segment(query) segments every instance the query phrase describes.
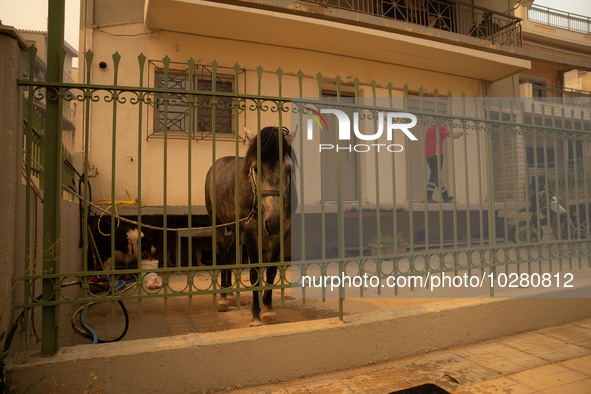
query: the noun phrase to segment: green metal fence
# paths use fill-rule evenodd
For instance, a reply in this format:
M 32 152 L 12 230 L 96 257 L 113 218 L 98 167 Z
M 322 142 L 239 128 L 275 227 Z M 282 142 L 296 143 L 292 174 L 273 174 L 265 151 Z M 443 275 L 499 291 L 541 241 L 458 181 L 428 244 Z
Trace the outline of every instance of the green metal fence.
M 112 84 L 93 84 L 93 52 L 85 53 L 83 83 L 25 80 L 18 82 L 28 92 L 26 130 L 25 178 L 30 192 L 32 176 L 40 172 L 45 195 L 44 222 L 54 230 L 44 233 L 44 267 L 41 274 L 25 268 L 24 278 L 15 278 L 24 289 L 25 298 L 15 308 L 44 308 L 43 351 L 50 354 L 57 349 L 57 326 L 55 319 L 59 305 L 118 300 L 138 301 L 140 314 L 142 299 L 163 298 L 165 314 L 170 297 L 185 297 L 192 313 L 193 298 L 212 294 L 214 310 L 219 294 L 236 292 L 239 306 L 241 293 L 266 289 L 279 289 L 282 301 L 292 285 L 299 286 L 302 272 L 328 273 L 332 267 L 362 275 L 370 268 L 380 277 L 436 274 L 443 272 L 531 272 L 546 263 L 556 271 L 589 266 L 589 230 L 591 190 L 591 136 L 589 111 L 566 107 L 556 114 L 554 105 L 479 98 L 442 96 L 436 91 L 427 98 L 426 92 L 372 81 L 366 85 L 357 79 L 348 87 L 336 76 L 333 108 L 365 110 L 367 121 L 377 127 L 378 112 L 410 112 L 419 119 L 414 131 L 420 142 L 401 140 L 402 152 L 386 155 L 354 153 L 347 159 L 342 151 L 330 157 L 308 149 L 302 126 L 292 142 L 300 164 L 295 168 L 299 206 L 291 221 L 298 243 L 285 246 L 282 236 L 279 262 L 263 262 L 262 254 L 261 195 L 258 199 L 258 261 L 221 265 L 213 251 L 210 265 L 197 265 L 192 236 L 211 230 L 210 250 L 216 250 L 217 203 L 214 190 L 212 223 L 208 223 L 202 211 L 194 212 L 201 198 L 193 194 L 194 183 L 220 156 L 220 145 L 237 157 L 245 152 L 241 131 L 246 123 L 258 131 L 267 126 L 305 125 L 306 108 L 327 109 L 325 82 L 321 73 L 310 77 L 301 71 L 287 76 L 281 68 L 269 72 L 260 67 L 246 71 L 238 62 L 221 80 L 217 62 L 208 65 L 210 83 L 198 85 L 192 72 L 185 74 L 183 85 L 171 86 L 171 58 L 162 59 L 161 85 L 145 80 L 147 59 L 141 53 L 137 58 L 137 85 L 125 86 L 119 84 L 121 57 L 117 52 L 112 57 Z M 142 276 L 155 269 L 102 267 L 94 262 L 95 243 L 89 230 L 100 216 L 108 225 L 107 234 L 114 234 L 119 223 L 129 224 L 158 240 L 161 266 L 157 271 L 163 280 L 162 287 L 152 291 L 141 285 Z M 83 103 L 83 167 L 70 175 L 83 186 L 75 191 L 68 187 L 60 164 L 63 153 L 47 158 L 60 142 L 59 132 L 41 134 L 46 158 L 38 160 L 34 148 L 40 135 L 33 132 L 33 100 L 44 97 L 55 104 L 51 110 L 61 114 L 63 100 Z M 63 189 L 81 201 L 82 262 L 78 269 L 60 269 L 59 202 Z M 455 199 L 451 203 L 443 202 L 441 185 L 435 192 L 436 203 L 429 202 L 427 188 L 430 173 L 425 156 L 424 142 L 430 125 L 442 126 L 459 135 L 456 142 L 446 146 L 446 184 Z M 154 193 L 143 185 L 155 175 L 143 172 L 147 136 L 153 133 L 156 122 L 161 129 L 162 156 L 148 160 L 158 160 L 162 168 L 160 208 L 146 207 L 142 199 Z M 130 172 L 121 165 L 118 138 L 131 133 L 136 142 L 137 196 L 129 199 L 126 213 L 121 213 L 121 180 Z M 106 157 L 110 167 L 105 182 L 109 188 L 106 204 L 98 204 L 89 187 L 93 179 L 91 154 Z M 171 215 L 168 200 L 179 196 L 169 179 L 169 168 L 179 164 L 186 168 L 186 212 Z M 264 272 L 269 266 L 279 266 L 279 276 L 274 283 L 251 283 L 243 275 L 252 267 Z M 194 142 L 199 117 L 206 117 L 210 135 L 206 141 Z M 409 242 L 400 252 L 381 250 L 388 237 Z M 552 215 L 551 192 L 563 201 L 567 216 Z M 93 128 L 92 117 L 103 116 L 112 120 L 109 132 Z M 186 264 L 170 242 L 179 241 L 182 234 L 187 237 Z M 110 151 L 92 151 L 92 138 L 111 139 Z M 203 160 L 194 153 L 196 143 L 210 145 L 211 156 Z M 108 291 L 94 292 L 91 284 L 98 276 L 107 278 Z M 238 204 L 235 200 L 236 255 L 241 254 Z M 223 269 L 230 269 L 235 278 L 228 289 L 220 286 Z M 241 78 L 254 78 L 254 91 L 240 91 Z M 81 290 L 73 296 L 62 289 L 73 282 L 80 283 Z M 345 196 L 346 178 L 353 179 L 352 202 Z M 121 290 L 118 281 L 130 277 L 139 283 Z M 116 261 L 115 237 L 110 237 L 110 261 Z M 39 300 L 31 290 L 42 281 L 44 290 Z M 60 185 L 57 199 L 47 201 L 54 184 Z M 120 129 L 121 120 L 135 123 L 134 130 Z M 261 159 L 259 150 L 257 185 L 260 194 Z M 318 97 L 303 96 L 315 84 Z M 169 157 L 169 143 L 175 140 L 175 157 Z M 377 246 L 377 255 L 368 252 L 372 238 Z M 342 92 L 345 87 L 354 94 L 346 101 Z M 345 293 L 341 291 L 340 314 L 342 319 Z M 189 71 L 198 67 L 191 58 L 186 65 Z M 372 92 L 362 100 L 360 86 Z M 31 227 L 27 226 L 27 249 L 31 243 Z M 233 89 L 217 89 L 220 80 Z M 268 94 L 267 85 L 276 86 L 275 94 Z M 330 197 L 329 182 L 334 182 L 334 197 Z M 280 199 L 289 198 L 280 187 Z M 221 120 L 232 125 L 220 127 Z

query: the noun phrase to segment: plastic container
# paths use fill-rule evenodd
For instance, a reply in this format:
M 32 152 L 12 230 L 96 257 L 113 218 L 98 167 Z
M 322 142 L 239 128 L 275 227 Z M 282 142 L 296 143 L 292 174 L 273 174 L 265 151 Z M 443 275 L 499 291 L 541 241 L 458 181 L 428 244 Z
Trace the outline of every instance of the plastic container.
M 159 260 L 141 260 L 141 269 L 158 269 L 158 266 Z M 145 272 L 143 278 L 143 283 L 148 282 L 154 278 L 155 278 L 159 275 L 158 274 L 153 272 Z

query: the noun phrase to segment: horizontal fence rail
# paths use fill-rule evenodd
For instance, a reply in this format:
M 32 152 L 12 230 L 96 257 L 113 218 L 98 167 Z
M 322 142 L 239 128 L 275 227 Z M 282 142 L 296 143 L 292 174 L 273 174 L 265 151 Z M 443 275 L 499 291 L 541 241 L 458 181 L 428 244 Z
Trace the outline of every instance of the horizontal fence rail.
M 62 261 L 53 272 L 41 272 L 31 260 L 14 282 L 24 288 L 24 299 L 15 308 L 30 308 L 101 301 L 136 300 L 141 315 L 143 299 L 162 299 L 165 314 L 171 297 L 184 297 L 192 314 L 195 297 L 212 296 L 212 309 L 230 293 L 235 293 L 238 309 L 246 292 L 269 290 L 278 290 L 282 301 L 290 294 L 305 297 L 339 297 L 341 319 L 346 298 L 364 296 L 397 296 L 402 289 L 360 288 L 315 291 L 302 286 L 305 275 L 325 276 L 333 273 L 360 276 L 371 274 L 375 278 L 471 274 L 480 276 L 517 273 L 535 273 L 548 268 L 554 273 L 590 268 L 591 122 L 589 111 L 546 103 L 460 96 L 424 91 L 354 79 L 351 98 L 341 94 L 344 85 L 338 75 L 328 83 L 323 75 L 285 74 L 283 70 L 248 69 L 238 64 L 223 68 L 215 62 L 202 66 L 209 74 L 172 72 L 201 68 L 191 59 L 179 68 L 168 56 L 157 61 L 161 67 L 154 78 L 146 80 L 148 59 L 141 53 L 137 58 L 137 85 L 120 85 L 120 54 L 113 54 L 112 84 L 95 84 L 92 73 L 93 55 L 90 51 L 84 55 L 84 83 L 50 83 L 31 79 L 18 82 L 29 93 L 27 105 L 44 96 L 82 104 L 84 149 L 81 168 L 72 171 L 76 187 L 64 184 L 64 191 L 80 203 L 80 264 Z M 355 133 L 349 141 L 339 141 L 336 119 L 326 109 L 351 115 L 351 125 L 362 127 L 366 135 L 380 128 L 389 114 L 412 114 L 417 120 L 411 131 L 418 141 L 413 141 L 399 129 L 388 141 L 385 130 L 375 146 Z M 27 150 L 25 172 L 28 186 L 35 171 L 32 150 L 36 136 L 31 130 L 34 115 L 29 110 L 25 125 Z M 280 207 L 291 205 L 291 211 L 279 208 L 275 250 L 268 247 L 272 224 L 265 222 L 270 197 Z M 279 145 L 265 152 L 261 136 L 267 126 L 277 127 Z M 250 171 L 243 169 L 237 157 L 249 154 L 250 141 L 255 141 Z M 269 156 L 278 163 L 276 185 L 269 184 Z M 153 253 L 159 267 L 143 266 L 142 251 Z M 52 297 L 38 297 L 41 282 L 49 284 Z M 434 156 L 428 156 L 425 143 L 432 135 Z M 206 176 L 211 166 L 209 194 L 203 197 Z M 229 155 L 226 173 L 217 159 Z M 494 286 L 483 286 L 488 295 L 498 295 Z M 155 272 L 162 282 L 143 280 Z M 240 199 L 251 192 L 254 197 L 245 204 Z M 34 241 L 27 237 L 27 256 Z M 563 212 L 553 213 L 558 200 Z M 123 230 L 123 246 L 116 239 Z M 369 95 L 360 97 L 361 85 Z M 182 205 L 182 214 L 171 209 Z M 152 138 L 157 128 L 160 138 Z

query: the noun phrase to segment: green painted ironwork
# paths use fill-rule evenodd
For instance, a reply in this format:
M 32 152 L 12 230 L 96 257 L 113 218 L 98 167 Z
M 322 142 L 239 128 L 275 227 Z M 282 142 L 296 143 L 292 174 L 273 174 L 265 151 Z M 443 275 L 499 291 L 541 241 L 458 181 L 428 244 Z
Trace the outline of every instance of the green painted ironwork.
M 286 126 L 296 118 L 302 123 L 304 91 L 318 92 L 308 105 L 322 107 L 327 105 L 321 99 L 329 80 L 324 75 L 289 74 L 282 68 L 267 72 L 260 66 L 245 71 L 239 63 L 233 65 L 235 92 L 219 92 L 216 88 L 217 62 L 211 63 L 212 85 L 210 90 L 199 90 L 191 73 L 186 88 L 174 89 L 168 85 L 170 58 L 164 57 L 164 87 L 152 87 L 144 80 L 146 56 L 138 56 L 139 81 L 136 87 L 120 84 L 120 56 L 114 54 L 113 85 L 93 84 L 92 51 L 85 54 L 86 73 L 83 83 L 65 83 L 58 79 L 45 81 L 23 80 L 18 83 L 29 91 L 27 108 L 31 107 L 33 98 L 44 96 L 56 105 L 51 110 L 60 114 L 62 100 L 81 102 L 84 106 L 84 138 L 83 189 L 80 196 L 83 203 L 83 262 L 81 271 L 60 272 L 58 248 L 61 189 L 63 168 L 59 160 L 69 155 L 54 147 L 60 146 L 59 119 L 46 117 L 59 127 L 36 135 L 32 111 L 28 111 L 24 131 L 26 140 L 25 171 L 28 191 L 36 173 L 43 174 L 45 226 L 50 236 L 44 246 L 44 273 L 25 272 L 25 298 L 16 308 L 44 307 L 44 352 L 51 353 L 57 349 L 56 309 L 60 305 L 95 301 L 132 300 L 141 300 L 163 298 L 165 314 L 169 298 L 187 297 L 190 313 L 195 297 L 213 295 L 213 308 L 220 293 L 237 293 L 237 306 L 243 292 L 268 289 L 280 290 L 282 303 L 292 285 L 293 266 L 282 236 L 278 261 L 263 264 L 261 206 L 261 153 L 258 149 L 256 182 L 258 195 L 258 259 L 250 264 L 240 261 L 239 168 L 235 159 L 235 209 L 236 265 L 221 265 L 216 256 L 216 191 L 213 187 L 213 214 L 211 226 L 212 266 L 198 266 L 193 260 L 192 235 L 196 234 L 193 185 L 198 175 L 193 168 L 196 160 L 209 164 L 209 160 L 195 157 L 195 144 L 211 144 L 211 165 L 218 158 L 220 144 L 234 144 L 231 150 L 237 158 L 244 150 L 239 113 L 244 113 L 257 130 L 268 125 Z M 431 204 L 412 198 L 399 198 L 404 190 L 427 182 L 428 174 L 425 156 L 416 172 L 411 171 L 410 141 L 405 143 L 406 152 L 388 159 L 389 170 L 376 154 L 366 161 L 356 160 L 354 173 L 344 173 L 343 153 L 336 154 L 336 205 L 327 202 L 324 181 L 320 186 L 318 204 L 310 196 L 314 191 L 304 185 L 310 171 L 317 171 L 322 181 L 326 157 L 319 156 L 320 168 L 313 168 L 306 161 L 304 130 L 296 136 L 299 166 L 292 169 L 298 174 L 300 207 L 295 216 L 301 218 L 300 238 L 306 240 L 312 232 L 320 240 L 319 251 L 302 242 L 299 263 L 325 274 L 334 265 L 342 272 L 363 274 L 372 267 L 379 276 L 471 272 L 500 272 L 513 266 L 531 272 L 547 260 L 546 250 L 558 249 L 558 260 L 569 259 L 569 267 L 558 265 L 554 269 L 562 270 L 589 259 L 589 224 L 591 131 L 588 111 L 567 117 L 563 111 L 559 119 L 547 114 L 546 106 L 533 103 L 530 110 L 518 103 L 457 97 L 458 107 L 439 108 L 453 99 L 450 91 L 444 97 L 433 91 L 434 109 L 426 108 L 426 90 L 422 87 L 413 95 L 408 86 L 396 88 L 391 84 L 353 80 L 354 97 L 351 103 L 343 98 L 344 83 L 337 75 L 335 106 L 347 109 L 361 108 L 371 114 L 370 123 L 377 129 L 376 113 L 406 110 L 418 116 L 417 134 L 424 140 L 427 127 L 441 124 L 453 132 L 462 132 L 457 146 L 451 145 L 446 160 L 450 190 L 460 202 Z M 110 227 L 113 234 L 119 221 L 129 220 L 137 229 L 162 236 L 163 267 L 156 270 L 163 277 L 163 288 L 149 291 L 140 285 L 124 293 L 117 290 L 116 279 L 128 274 L 140 278 L 154 269 L 112 269 L 104 273 L 87 258 L 94 246 L 87 230 L 91 224 L 91 212 L 104 213 L 90 199 L 90 136 L 94 133 L 91 118 L 93 106 L 110 102 L 112 120 L 110 162 Z M 162 227 L 146 224 L 143 202 L 149 192 L 142 181 L 149 175 L 142 171 L 147 136 L 155 99 L 162 102 L 164 125 L 171 123 L 171 107 L 186 106 L 189 119 L 186 139 L 173 142 L 183 144 L 182 156 L 170 157 L 168 127 L 162 131 Z M 124 217 L 115 209 L 120 181 L 117 140 L 124 132 L 117 123 L 130 108 L 137 108 L 137 214 Z M 168 197 L 175 192 L 167 177 L 173 160 L 187 165 L 187 228 L 176 228 L 169 219 Z M 557 197 L 565 197 L 568 215 L 578 218 L 562 232 L 560 222 L 531 226 L 532 215 L 551 217 L 547 193 L 545 205 L 536 199 L 534 212 L 523 213 L 531 197 L 536 197 L 542 182 L 553 187 Z M 168 260 L 168 235 L 180 230 L 188 232 L 186 267 Z M 206 107 L 212 112 L 211 141 L 197 141 L 191 137 L 198 109 Z M 404 232 L 410 241 L 406 252 L 385 253 L 380 246 L 388 225 L 395 236 Z M 228 109 L 233 113 L 233 138 L 224 139 L 218 129 L 217 114 Z M 111 278 L 109 294 L 99 296 L 90 291 L 89 278 L 103 273 Z M 83 289 L 74 296 L 66 296 L 61 287 L 68 278 L 79 278 Z M 355 177 L 356 201 L 345 202 L 343 187 L 346 177 Z M 253 80 L 253 93 L 239 92 L 238 81 L 243 72 Z M 43 298 L 37 301 L 27 289 L 37 279 L 44 282 Z M 365 254 L 370 232 L 378 237 L 378 257 Z M 336 245 L 330 245 L 326 235 L 327 223 L 334 218 L 337 224 Z M 269 266 L 278 266 L 279 276 L 273 284 L 266 283 L 262 275 Z M 230 288 L 219 286 L 221 270 L 229 269 L 235 278 Z M 242 277 L 251 267 L 259 270 L 259 283 L 250 283 Z M 35 144 L 44 135 L 45 162 L 36 156 Z M 345 292 L 339 291 L 339 317 L 345 312 Z M 175 286 L 175 274 L 187 279 L 184 286 Z M 387 104 L 378 101 L 379 88 L 387 94 Z M 265 84 L 277 86 L 276 95 L 269 95 Z M 525 238 L 514 235 L 523 221 Z M 211 279 L 206 286 L 196 281 L 198 275 Z M 282 171 L 284 148 L 281 142 L 278 153 Z M 110 258 L 115 259 L 115 242 L 110 240 Z M 281 203 L 289 197 L 282 188 L 278 189 Z M 409 108 L 409 99 L 418 100 L 418 110 Z M 372 101 L 361 101 L 361 86 Z M 281 216 L 280 233 L 285 233 L 286 218 Z M 394 262 L 393 272 L 384 272 L 388 262 Z M 346 248 L 349 237 L 357 242 L 352 248 Z M 195 69 L 195 60 L 187 60 L 188 69 Z M 454 171 L 458 165 L 464 165 L 464 173 Z M 545 228 L 546 237 L 534 239 Z M 376 204 L 366 203 L 374 195 Z M 381 196 L 391 191 L 392 199 Z M 372 190 L 363 185 L 373 182 Z M 281 184 L 286 176 L 280 171 Z M 74 170 L 68 177 L 78 176 Z

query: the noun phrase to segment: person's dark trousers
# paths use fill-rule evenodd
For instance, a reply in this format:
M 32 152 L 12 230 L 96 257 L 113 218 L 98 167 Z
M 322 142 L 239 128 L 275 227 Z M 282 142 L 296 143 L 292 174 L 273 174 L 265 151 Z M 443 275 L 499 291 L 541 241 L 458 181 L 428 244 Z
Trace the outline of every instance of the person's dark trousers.
M 432 196 L 434 191 L 439 187 L 440 183 L 438 173 L 442 171 L 443 159 L 443 155 L 439 155 L 439 167 L 440 171 L 438 171 L 437 161 L 438 157 L 436 155 L 426 159 L 430 170 L 430 176 L 428 181 L 427 190 L 427 199 L 432 201 Z M 444 202 L 450 200 L 447 190 L 441 181 L 441 196 Z

